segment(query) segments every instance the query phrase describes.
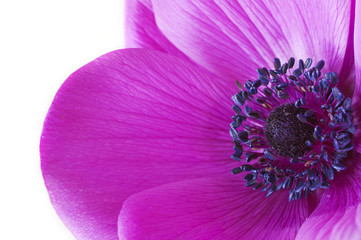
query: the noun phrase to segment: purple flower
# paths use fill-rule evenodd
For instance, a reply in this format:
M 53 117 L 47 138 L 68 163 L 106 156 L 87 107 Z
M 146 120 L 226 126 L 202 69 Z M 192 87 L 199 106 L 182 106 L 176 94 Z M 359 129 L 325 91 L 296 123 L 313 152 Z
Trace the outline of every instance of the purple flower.
M 361 21 L 361 7 L 354 1 L 227 1 L 144 1 L 127 2 L 127 47 L 143 48 L 119 50 L 104 55 L 78 70 L 69 77 L 56 95 L 45 121 L 40 147 L 44 179 L 52 202 L 59 216 L 78 239 L 234 239 L 361 239 L 361 149 L 359 124 L 361 117 L 361 51 L 357 44 L 361 41 L 360 27 Z

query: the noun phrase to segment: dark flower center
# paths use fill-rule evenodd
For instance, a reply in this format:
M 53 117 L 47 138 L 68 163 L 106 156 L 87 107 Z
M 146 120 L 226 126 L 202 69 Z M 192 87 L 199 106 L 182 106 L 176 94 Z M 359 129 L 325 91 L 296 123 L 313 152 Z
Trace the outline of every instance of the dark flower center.
M 306 110 L 305 109 L 297 108 L 291 104 L 284 104 L 277 107 L 269 114 L 265 126 L 265 131 L 266 137 L 270 146 L 277 152 L 282 156 L 293 157 L 299 157 L 303 155 L 306 151 L 310 149 L 307 143 L 312 143 L 314 139 L 312 135 L 313 133 L 314 127 L 307 123 L 300 121 L 296 116 L 302 116 L 299 114 L 305 114 Z M 314 116 L 313 118 L 308 120 L 315 125 L 317 122 Z
M 239 92 L 231 97 L 235 103 L 232 107 L 235 112 L 231 125 L 230 132 L 233 139 L 235 152 L 231 157 L 236 160 L 244 163 L 232 170 L 233 175 L 245 172 L 245 186 L 267 192 L 266 198 L 277 191 L 289 190 L 289 201 L 305 198 L 312 192 L 319 188 L 327 188 L 331 186 L 330 181 L 334 180 L 334 174 L 347 168 L 344 162 L 348 154 L 353 148 L 352 139 L 355 132 L 355 127 L 352 122 L 352 116 L 351 99 L 344 96 L 337 86 L 339 80 L 337 74 L 333 72 L 329 72 L 323 75 L 321 71 L 326 64 L 322 59 L 312 68 L 312 59 L 299 60 L 297 68 L 293 57 L 283 64 L 277 57 L 274 61 L 274 69 L 261 68 L 257 69 L 258 77 L 255 81 L 248 80 L 243 86 L 237 81 Z

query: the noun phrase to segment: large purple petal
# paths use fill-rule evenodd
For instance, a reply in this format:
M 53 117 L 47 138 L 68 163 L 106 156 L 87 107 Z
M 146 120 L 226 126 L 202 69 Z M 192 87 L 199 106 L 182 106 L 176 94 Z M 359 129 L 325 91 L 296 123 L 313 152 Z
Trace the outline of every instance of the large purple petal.
M 348 42 L 350 21 L 352 15 L 351 2 L 342 0 L 322 1 L 303 0 L 299 1 L 290 1 L 286 0 L 276 1 L 249 0 L 243 1 L 199 1 L 185 0 L 167 1 L 153 0 L 153 9 L 155 13 L 156 22 L 162 33 L 179 49 L 195 61 L 209 70 L 228 80 L 232 83 L 234 79 L 245 80 L 256 76 L 255 68 L 271 65 L 274 57 L 280 57 L 283 62 L 292 56 L 304 59 L 310 57 L 317 61 L 324 59 L 327 63 L 325 71 L 331 70 L 340 73 L 343 63 Z M 351 69 L 353 62 L 345 71 L 347 72 Z M 341 75 L 347 76 L 349 72 Z M 350 51 L 352 56 L 352 47 Z
M 228 175 L 234 166 L 229 157 L 232 153 L 232 143 L 228 133 L 229 123 L 232 115 L 230 95 L 234 90 L 227 89 L 219 80 L 189 63 L 164 53 L 138 49 L 129 49 L 116 51 L 105 55 L 88 64 L 71 75 L 63 85 L 56 96 L 45 121 L 41 142 L 42 170 L 52 203 L 61 218 L 78 239 L 91 239 L 112 240 L 117 238 L 117 218 L 123 202 L 128 196 L 139 191 L 162 184 L 185 179 L 223 174 Z
M 169 239 L 186 240 L 205 239 L 285 239 L 290 240 L 295 238 L 298 229 L 313 209 L 313 205 L 304 199 L 299 201 L 288 202 L 288 191 L 278 192 L 266 199 L 264 194 L 246 187 L 234 177 L 204 179 L 197 179 L 172 183 L 144 191 L 131 196 L 124 204 L 119 217 L 119 239 L 138 240 L 143 240 L 146 235 L 148 240 Z

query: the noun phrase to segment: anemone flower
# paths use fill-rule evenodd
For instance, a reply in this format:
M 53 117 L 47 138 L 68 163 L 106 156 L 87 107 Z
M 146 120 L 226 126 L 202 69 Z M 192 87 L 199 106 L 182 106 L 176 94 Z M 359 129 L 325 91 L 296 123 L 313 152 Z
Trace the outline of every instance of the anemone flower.
M 103 55 L 72 74 L 65 82 L 56 95 L 45 121 L 41 141 L 42 170 L 52 203 L 60 217 L 78 239 L 294 239 L 361 239 L 361 145 L 360 141 L 361 51 L 357 46 L 361 39 L 360 27 L 361 21 L 359 2 L 342 0 L 322 1 L 301 0 L 297 1 L 147 1 L 127 2 L 127 47 L 140 48 L 120 50 Z

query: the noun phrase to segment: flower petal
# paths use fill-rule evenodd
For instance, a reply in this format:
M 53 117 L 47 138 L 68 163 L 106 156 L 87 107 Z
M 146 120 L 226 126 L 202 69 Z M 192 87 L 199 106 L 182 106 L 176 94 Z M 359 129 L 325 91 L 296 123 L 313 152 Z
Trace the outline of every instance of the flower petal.
M 361 228 L 360 224 L 361 218 L 361 204 L 360 204 L 356 206 L 352 206 L 349 208 L 347 208 L 344 214 L 341 218 L 339 218 L 337 222 L 333 227 L 331 234 L 331 239 L 336 240 L 336 239 L 341 240 L 345 239 L 352 240 L 357 240 L 361 239 Z
M 160 52 L 138 49 L 129 49 L 116 51 L 105 55 L 88 64 L 71 75 L 63 85 L 57 94 L 46 118 L 41 140 L 41 154 L 43 175 L 54 207 L 62 219 L 78 239 L 116 239 L 117 218 L 123 202 L 129 195 L 148 188 L 175 181 L 218 174 L 228 175 L 235 166 L 229 156 L 232 154 L 232 142 L 228 132 L 229 124 L 232 115 L 230 95 L 232 91 L 223 86 L 217 78 L 187 62 Z
M 357 193 L 361 188 L 355 184 L 359 184 L 360 180 L 359 176 L 354 182 L 350 181 L 343 181 L 343 184 L 350 184 L 348 185 L 341 185 L 340 181 L 333 182 L 331 188 L 325 192 L 318 206 L 315 210 L 301 227 L 296 239 L 302 240 L 305 239 L 314 239 L 318 240 L 325 239 L 360 239 L 361 234 L 360 221 L 361 216 L 360 213 L 360 192 Z M 337 187 L 333 186 L 337 184 L 339 185 Z M 345 190 L 341 188 L 345 186 Z
M 136 240 L 143 239 L 146 235 L 148 240 L 165 239 L 186 239 L 190 240 L 197 239 L 294 239 L 298 229 L 312 210 L 312 205 L 305 199 L 288 203 L 288 191 L 276 192 L 273 196 L 266 198 L 264 193 L 247 188 L 235 176 L 231 177 L 204 179 L 196 179 L 172 183 L 144 191 L 131 196 L 124 204 L 119 217 L 119 235 L 120 239 Z
M 355 48 L 354 44 L 355 24 L 355 10 L 356 6 L 355 1 L 351 0 L 351 6 L 350 17 L 348 39 L 344 60 L 341 71 L 339 73 L 340 82 L 339 82 L 338 86 L 344 94 L 348 97 L 352 97 L 354 91 L 355 81 Z
M 354 98 L 355 98 L 354 102 L 358 102 L 359 103 L 361 99 L 361 50 L 359 46 L 359 44 L 361 41 L 361 33 L 359 30 L 361 26 L 361 4 L 356 4 L 355 19 L 354 43 L 355 49 L 355 60 L 356 78 L 355 91 Z M 361 108 L 360 104 L 358 108 L 359 109 Z
M 256 76 L 255 68 L 272 65 L 273 57 L 280 57 L 282 61 L 286 61 L 292 56 L 305 59 L 311 57 L 315 62 L 323 59 L 328 63 L 324 71 L 331 70 L 339 73 L 342 66 L 348 41 L 351 6 L 350 1 L 339 0 L 325 1 L 314 1 L 310 0 L 292 1 L 283 0 L 279 1 L 248 0 L 244 1 L 202 1 L 182 0 L 170 1 L 152 0 L 157 25 L 165 36 L 178 48 L 196 62 L 213 72 L 231 81 L 235 79 L 246 79 Z
M 163 34 L 156 25 L 154 15 L 152 8 L 152 4 L 150 0 L 127 0 L 126 3 L 125 30 L 126 47 L 133 48 L 137 48 L 154 49 L 170 53 L 174 55 L 188 59 L 188 57 L 173 45 Z

